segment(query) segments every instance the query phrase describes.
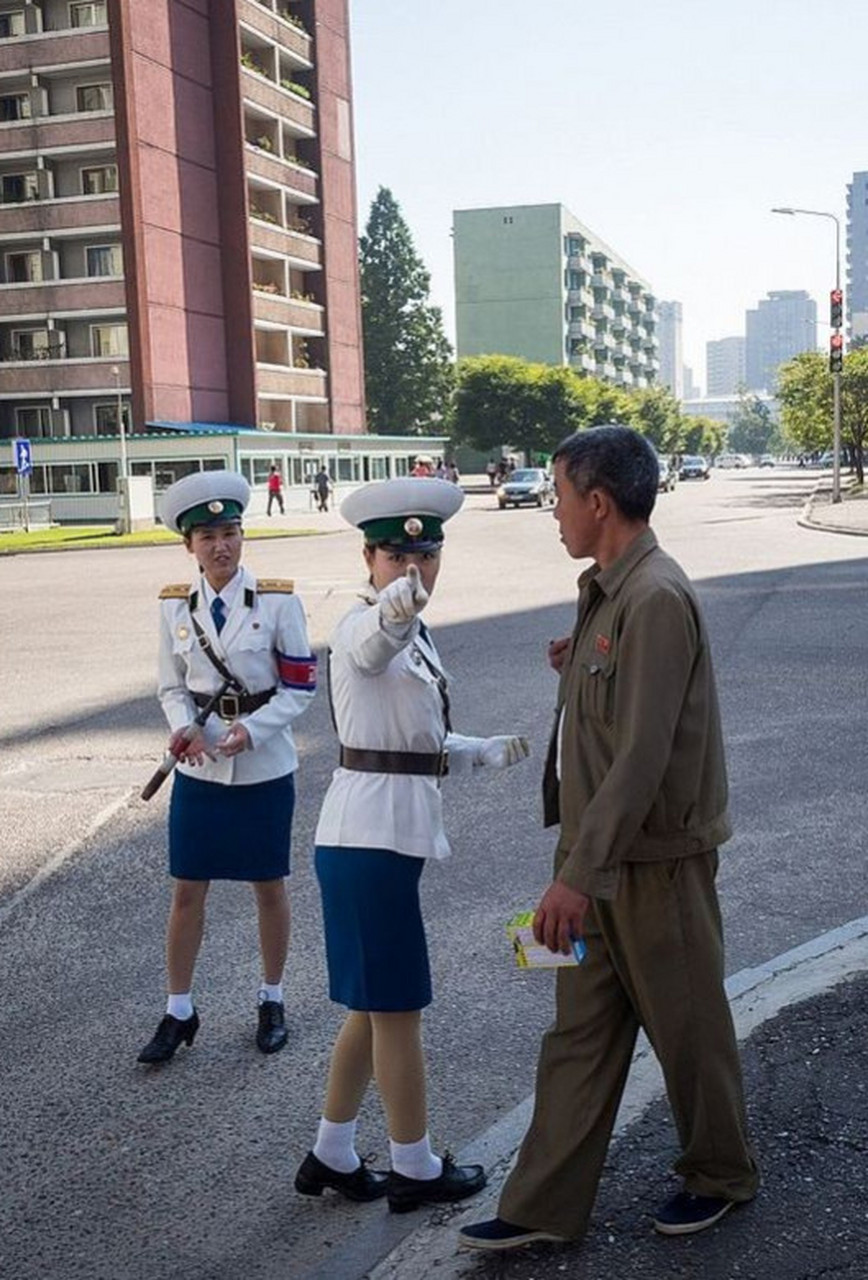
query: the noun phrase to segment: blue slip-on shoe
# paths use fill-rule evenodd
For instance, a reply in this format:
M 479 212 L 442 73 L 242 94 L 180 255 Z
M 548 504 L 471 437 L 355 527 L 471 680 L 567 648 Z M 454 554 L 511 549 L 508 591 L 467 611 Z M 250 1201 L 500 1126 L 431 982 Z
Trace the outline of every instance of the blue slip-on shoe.
M 463 1247 L 484 1250 L 506 1250 L 540 1242 L 565 1243 L 565 1238 L 542 1231 L 515 1225 L 496 1217 L 489 1220 L 467 1225 L 460 1229 L 457 1242 Z
M 662 1234 L 673 1235 L 691 1234 L 704 1230 L 716 1223 L 734 1206 L 735 1202 L 726 1199 L 696 1195 L 681 1190 L 669 1199 L 657 1212 L 653 1221 L 654 1228 Z

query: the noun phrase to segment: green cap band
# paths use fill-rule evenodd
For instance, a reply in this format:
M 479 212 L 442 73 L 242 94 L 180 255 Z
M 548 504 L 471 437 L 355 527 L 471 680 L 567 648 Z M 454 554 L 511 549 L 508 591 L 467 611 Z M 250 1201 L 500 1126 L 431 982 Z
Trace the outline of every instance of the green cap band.
M 197 527 L 226 523 L 240 523 L 244 507 L 238 502 L 230 499 L 216 500 L 196 505 L 178 517 L 177 524 L 182 535 L 186 535 Z
M 440 544 L 444 540 L 443 521 L 439 517 L 427 515 L 404 515 L 375 519 L 364 522 L 361 526 L 364 533 L 366 543 L 392 545 L 404 547 L 429 547 L 433 544 Z

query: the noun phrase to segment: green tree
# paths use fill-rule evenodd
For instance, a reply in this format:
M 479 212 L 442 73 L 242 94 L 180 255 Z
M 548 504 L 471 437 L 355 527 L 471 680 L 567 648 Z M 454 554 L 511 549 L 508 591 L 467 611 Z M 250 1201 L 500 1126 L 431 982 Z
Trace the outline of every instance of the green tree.
M 809 352 L 795 357 L 779 370 L 778 397 L 782 406 L 782 423 L 785 434 L 801 451 L 808 452 L 831 447 L 833 438 L 833 381 L 829 371 L 826 357 L 821 352 Z M 845 357 L 841 379 L 841 443 L 850 451 L 859 484 L 864 484 L 864 456 L 868 432 L 868 350 L 860 349 L 849 351 Z
M 628 423 L 646 437 L 659 453 L 667 455 L 679 451 L 683 434 L 682 419 L 679 404 L 669 390 L 660 386 L 643 389 L 638 389 L 630 393 L 628 399 Z
M 367 407 L 370 430 L 379 434 L 418 435 L 447 429 L 454 379 L 452 352 L 444 332 L 441 311 L 429 303 L 430 275 L 414 247 L 410 230 L 392 193 L 382 186 L 373 202 L 364 235 L 360 239 L 361 298 Z
M 771 451 L 780 445 L 780 437 L 769 407 L 759 396 L 743 389 L 739 390 L 739 403 L 735 411 L 730 415 L 728 437 L 728 446 L 737 453 L 759 455 Z
M 702 416 L 683 416 L 682 421 L 682 432 L 681 449 L 682 453 L 715 457 L 725 446 L 728 428 L 724 422 Z

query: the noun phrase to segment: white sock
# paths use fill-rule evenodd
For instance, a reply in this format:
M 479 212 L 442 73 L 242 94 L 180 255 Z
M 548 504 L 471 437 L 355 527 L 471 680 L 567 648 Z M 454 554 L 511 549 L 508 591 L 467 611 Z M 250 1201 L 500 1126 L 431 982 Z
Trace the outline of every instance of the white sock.
M 428 1132 L 420 1140 L 410 1143 L 399 1143 L 390 1139 L 390 1149 L 392 1169 L 403 1176 L 414 1179 L 429 1180 L 439 1177 L 442 1171 L 442 1160 L 431 1151 Z
M 191 991 L 186 993 L 170 994 L 168 997 L 166 1013 L 182 1021 L 192 1017 L 194 1010 Z
M 350 1173 L 359 1168 L 361 1161 L 355 1150 L 354 1141 L 357 1121 L 354 1119 L 347 1122 L 330 1122 L 323 1116 L 319 1122 L 318 1132 L 313 1152 L 317 1159 L 335 1171 L 341 1173 Z
M 258 993 L 259 1004 L 265 1001 L 283 1002 L 283 991 L 282 984 L 270 984 L 263 982 L 260 987 Z

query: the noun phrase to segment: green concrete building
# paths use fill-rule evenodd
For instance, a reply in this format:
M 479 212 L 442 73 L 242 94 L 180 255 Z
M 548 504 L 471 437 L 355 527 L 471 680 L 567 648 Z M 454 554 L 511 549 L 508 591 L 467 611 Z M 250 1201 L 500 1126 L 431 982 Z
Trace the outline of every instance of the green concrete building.
M 657 302 L 647 281 L 561 204 L 547 204 L 453 211 L 457 355 L 505 354 L 554 365 L 565 365 L 624 387 L 645 387 L 656 383 L 658 371 Z

